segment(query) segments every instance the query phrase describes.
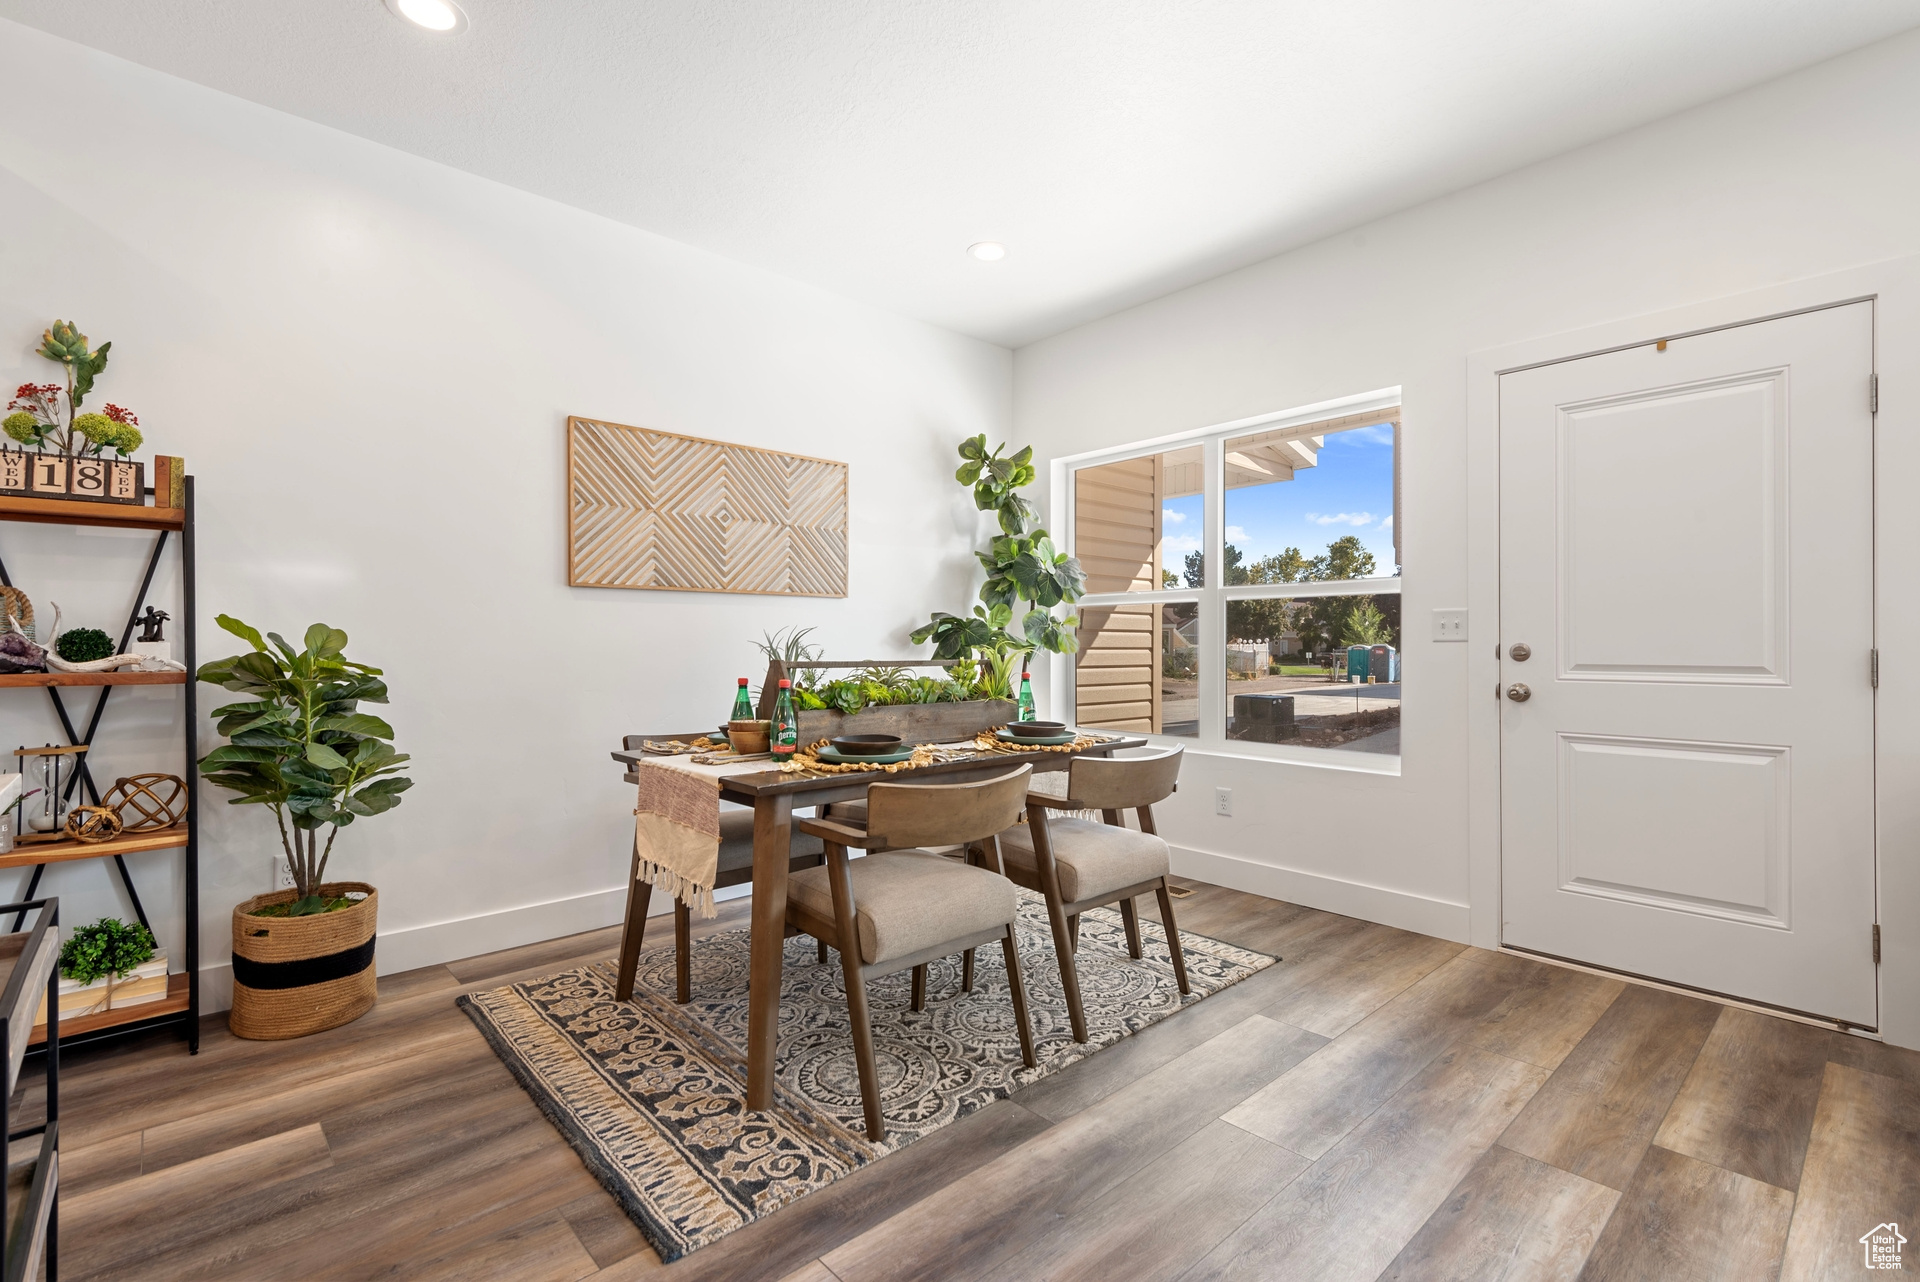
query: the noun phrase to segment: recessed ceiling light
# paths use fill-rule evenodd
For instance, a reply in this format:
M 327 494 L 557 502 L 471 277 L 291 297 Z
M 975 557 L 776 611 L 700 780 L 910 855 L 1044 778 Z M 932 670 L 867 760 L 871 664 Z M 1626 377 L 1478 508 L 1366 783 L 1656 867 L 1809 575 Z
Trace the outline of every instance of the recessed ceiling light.
M 988 262 L 1001 260 L 1007 255 L 1006 247 L 1002 243 L 991 241 L 983 241 L 972 244 L 967 251 L 976 260 Z
M 466 29 L 468 22 L 466 14 L 453 0 L 385 0 L 386 6 L 392 13 L 414 25 L 437 34 L 456 34 Z

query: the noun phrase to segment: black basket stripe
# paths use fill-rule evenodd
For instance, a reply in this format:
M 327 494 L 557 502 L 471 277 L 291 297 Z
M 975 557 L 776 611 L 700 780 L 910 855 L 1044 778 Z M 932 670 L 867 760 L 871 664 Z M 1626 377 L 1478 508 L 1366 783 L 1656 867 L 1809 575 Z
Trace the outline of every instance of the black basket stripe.
M 376 937 L 371 937 L 363 945 L 320 957 L 282 962 L 260 962 L 235 954 L 232 959 L 235 984 L 258 990 L 280 990 L 310 986 L 358 974 L 373 964 Z

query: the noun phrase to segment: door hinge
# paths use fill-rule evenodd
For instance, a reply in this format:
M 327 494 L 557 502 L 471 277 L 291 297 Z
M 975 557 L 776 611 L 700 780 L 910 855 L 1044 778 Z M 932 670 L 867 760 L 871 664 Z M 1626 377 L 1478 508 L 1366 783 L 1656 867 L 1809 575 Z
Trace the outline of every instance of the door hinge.
M 1870 413 L 1877 414 L 1878 410 L 1878 375 L 1875 373 L 1870 376 Z
M 1879 673 L 1879 661 L 1878 650 L 1875 648 L 1870 650 L 1870 682 L 1872 688 L 1877 689 Z
M 1872 959 L 1876 965 L 1881 963 L 1881 929 L 1879 924 L 1875 923 L 1872 927 Z

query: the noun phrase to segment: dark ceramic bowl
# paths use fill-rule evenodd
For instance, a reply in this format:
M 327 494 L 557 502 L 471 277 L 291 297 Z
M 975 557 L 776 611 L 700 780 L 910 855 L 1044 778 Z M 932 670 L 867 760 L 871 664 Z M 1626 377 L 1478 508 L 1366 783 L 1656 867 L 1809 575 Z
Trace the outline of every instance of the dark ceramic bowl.
M 1057 721 L 1015 721 L 1007 725 L 1006 729 L 1012 737 L 1029 739 L 1040 738 L 1051 738 L 1066 733 L 1067 727 L 1065 723 Z
M 831 746 L 838 752 L 847 756 L 880 756 L 900 751 L 902 747 L 901 736 L 878 734 L 840 736 L 831 740 Z

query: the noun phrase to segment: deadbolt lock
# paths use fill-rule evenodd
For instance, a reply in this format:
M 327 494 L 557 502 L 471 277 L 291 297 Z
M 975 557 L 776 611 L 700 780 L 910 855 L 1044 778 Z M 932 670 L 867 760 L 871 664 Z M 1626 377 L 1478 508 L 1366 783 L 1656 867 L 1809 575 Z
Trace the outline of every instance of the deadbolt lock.
M 1525 643 L 1516 643 L 1509 648 L 1509 657 L 1515 662 L 1526 662 L 1531 656 L 1531 647 Z
M 1515 683 L 1506 688 L 1506 697 L 1515 702 L 1524 702 L 1530 699 L 1531 695 L 1530 689 L 1525 684 Z

